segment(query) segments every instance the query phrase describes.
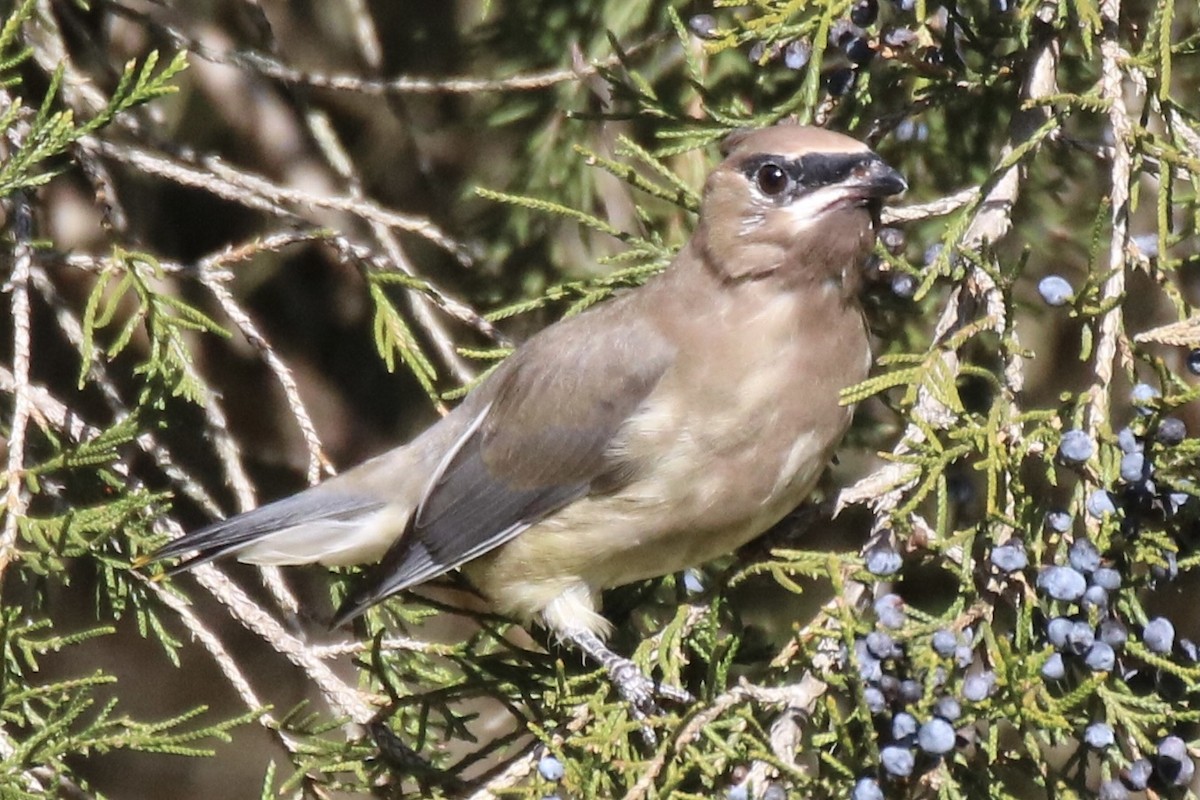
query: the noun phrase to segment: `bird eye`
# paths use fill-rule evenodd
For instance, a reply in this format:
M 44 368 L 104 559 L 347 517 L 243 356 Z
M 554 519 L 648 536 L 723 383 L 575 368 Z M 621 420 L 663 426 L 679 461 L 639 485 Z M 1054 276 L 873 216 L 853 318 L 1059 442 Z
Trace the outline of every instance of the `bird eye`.
M 767 163 L 759 168 L 755 177 L 759 190 L 768 196 L 777 196 L 786 190 L 790 182 L 787 174 L 779 165 L 772 163 Z

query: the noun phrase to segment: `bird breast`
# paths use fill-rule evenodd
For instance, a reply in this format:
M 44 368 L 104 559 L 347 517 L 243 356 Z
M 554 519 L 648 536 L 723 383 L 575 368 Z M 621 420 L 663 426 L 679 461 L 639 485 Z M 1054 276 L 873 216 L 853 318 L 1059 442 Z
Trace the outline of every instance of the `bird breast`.
M 694 330 L 674 333 L 681 347 L 703 348 L 703 355 L 682 354 L 638 411 L 625 423 L 609 455 L 631 465 L 632 480 L 613 492 L 587 496 L 528 529 L 520 536 L 469 567 L 468 572 L 483 592 L 502 602 L 505 611 L 527 618 L 540 612 L 553 598 L 581 583 L 591 592 L 684 569 L 731 552 L 767 529 L 798 505 L 812 488 L 849 423 L 852 410 L 839 404 L 839 390 L 865 378 L 870 353 L 859 307 L 810 290 L 802 293 L 771 293 L 692 317 Z M 564 575 L 563 565 L 570 563 L 573 574 Z M 805 344 L 820 340 L 820 348 Z

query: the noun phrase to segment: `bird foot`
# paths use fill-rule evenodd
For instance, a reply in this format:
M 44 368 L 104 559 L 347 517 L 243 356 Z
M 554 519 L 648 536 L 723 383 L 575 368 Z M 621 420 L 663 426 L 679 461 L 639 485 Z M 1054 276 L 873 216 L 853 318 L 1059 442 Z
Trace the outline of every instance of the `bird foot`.
M 657 702 L 658 698 L 684 704 L 694 702 L 694 697 L 684 689 L 668 684 L 656 683 L 641 671 L 635 663 L 628 659 L 619 657 L 611 660 L 606 666 L 611 681 L 630 708 L 632 716 L 640 723 L 642 736 L 647 745 L 652 747 L 657 744 L 657 737 L 647 721 L 649 717 L 657 715 L 662 712 Z
M 572 642 L 591 658 L 604 667 L 612 683 L 630 708 L 631 714 L 641 725 L 643 740 L 651 747 L 657 743 L 657 739 L 647 719 L 662 712 L 655 699 L 659 698 L 683 704 L 694 703 L 694 697 L 684 689 L 667 684 L 656 683 L 650 678 L 630 659 L 620 656 L 608 648 L 596 634 L 585 629 L 563 631 L 563 637 Z

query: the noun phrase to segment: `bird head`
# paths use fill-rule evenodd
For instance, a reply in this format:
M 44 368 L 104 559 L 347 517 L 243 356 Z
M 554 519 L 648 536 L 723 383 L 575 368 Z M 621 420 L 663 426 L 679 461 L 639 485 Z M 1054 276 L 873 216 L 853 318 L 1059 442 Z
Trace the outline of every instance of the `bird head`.
M 848 280 L 856 288 L 858 279 L 848 271 L 856 269 L 871 248 L 882 198 L 903 192 L 908 187 L 902 177 L 866 146 L 853 138 L 819 128 L 782 124 L 770 128 L 732 134 L 722 146 L 725 159 L 711 174 L 705 186 L 700 225 L 704 254 L 710 265 L 732 281 L 773 275 L 790 283 L 814 280 Z

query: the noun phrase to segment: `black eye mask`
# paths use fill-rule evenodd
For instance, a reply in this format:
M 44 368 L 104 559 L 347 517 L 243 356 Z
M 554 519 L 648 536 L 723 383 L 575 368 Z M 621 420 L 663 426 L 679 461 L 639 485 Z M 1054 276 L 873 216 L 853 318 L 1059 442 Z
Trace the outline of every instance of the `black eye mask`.
M 876 154 L 869 152 L 856 153 L 815 153 L 792 159 L 781 155 L 755 155 L 747 158 L 739 165 L 739 169 L 752 183 L 760 168 L 768 164 L 775 164 L 787 174 L 795 188 L 793 195 L 848 180 L 855 170 L 880 160 Z

